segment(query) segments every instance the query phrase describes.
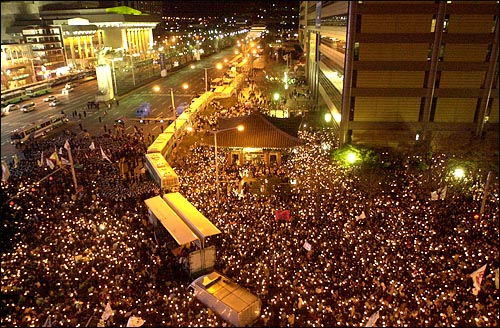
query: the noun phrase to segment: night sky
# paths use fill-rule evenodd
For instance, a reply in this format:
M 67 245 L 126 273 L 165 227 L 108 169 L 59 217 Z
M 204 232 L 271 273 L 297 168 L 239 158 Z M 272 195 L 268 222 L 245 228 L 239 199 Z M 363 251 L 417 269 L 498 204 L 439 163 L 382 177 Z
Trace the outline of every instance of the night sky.
M 173 14 L 181 16 L 190 16 L 194 17 L 207 16 L 220 16 L 233 13 L 255 13 L 257 9 L 269 8 L 271 2 L 267 1 L 212 1 L 190 0 L 188 1 L 170 0 L 165 2 L 166 14 L 170 16 Z

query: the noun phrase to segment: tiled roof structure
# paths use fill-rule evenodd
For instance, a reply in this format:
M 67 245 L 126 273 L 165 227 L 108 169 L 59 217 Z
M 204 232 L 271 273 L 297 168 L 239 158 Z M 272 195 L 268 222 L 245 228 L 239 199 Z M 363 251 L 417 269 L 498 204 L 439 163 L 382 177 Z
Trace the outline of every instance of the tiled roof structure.
M 300 126 L 300 118 L 295 118 L 283 119 L 273 118 L 257 113 L 253 113 L 248 115 L 237 117 L 220 119 L 218 130 L 231 129 L 226 131 L 222 131 L 217 134 L 217 139 L 218 147 L 235 148 L 261 148 L 274 149 L 295 147 L 303 144 L 303 141 L 297 138 L 297 133 Z M 203 139 L 203 143 L 214 145 L 214 138 L 213 134 L 207 134 Z M 239 131 L 235 128 L 239 125 L 244 125 L 244 131 Z

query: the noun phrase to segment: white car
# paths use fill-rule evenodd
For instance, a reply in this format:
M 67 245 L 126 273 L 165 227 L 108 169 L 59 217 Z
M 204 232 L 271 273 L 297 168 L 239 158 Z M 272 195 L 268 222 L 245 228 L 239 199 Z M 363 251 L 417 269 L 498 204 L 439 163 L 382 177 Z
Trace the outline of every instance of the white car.
M 51 95 L 45 98 L 43 98 L 44 103 L 45 102 L 48 102 L 56 100 L 56 97 L 53 95 Z
M 20 109 L 20 106 L 17 104 L 10 104 L 8 105 L 4 108 L 3 108 L 2 112 L 7 113 L 11 112 L 11 111 Z
M 61 101 L 57 100 L 59 99 L 55 99 L 49 103 L 50 108 L 51 107 L 54 107 L 61 104 Z

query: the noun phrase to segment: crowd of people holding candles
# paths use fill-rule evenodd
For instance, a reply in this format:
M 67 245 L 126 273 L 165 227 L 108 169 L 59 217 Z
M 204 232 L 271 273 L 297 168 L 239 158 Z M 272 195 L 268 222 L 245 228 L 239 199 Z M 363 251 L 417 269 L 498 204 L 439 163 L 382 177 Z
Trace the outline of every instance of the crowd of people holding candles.
M 217 248 L 216 270 L 258 295 L 262 302 L 261 315 L 254 326 L 298 326 L 302 327 L 365 326 L 369 321 L 379 326 L 499 326 L 499 292 L 498 287 L 499 250 L 498 179 L 493 179 L 483 216 L 477 216 L 485 180 L 479 177 L 461 189 L 448 187 L 448 193 L 437 200 L 431 200 L 429 190 L 437 190 L 450 158 L 445 154 L 434 154 L 431 169 L 423 171 L 409 165 L 420 159 L 410 156 L 403 158 L 384 153 L 382 157 L 387 164 L 384 184 L 369 191 L 361 182 L 355 167 L 344 167 L 332 159 L 331 151 L 338 145 L 336 139 L 329 130 L 306 130 L 298 132 L 305 144 L 295 149 L 285 150 L 282 165 L 268 167 L 256 163 L 228 164 L 222 148 L 219 154 L 221 201 L 216 201 L 214 154 L 213 147 L 199 143 L 190 144 L 187 153 L 171 161 L 181 183 L 179 192 L 221 230 L 221 234 L 210 237 L 206 243 Z M 162 193 L 146 173 L 137 174 L 149 142 L 136 128 L 134 134 L 114 133 L 97 136 L 62 136 L 33 142 L 25 147 L 22 159 L 10 164 L 10 177 L 2 183 L 2 309 L 1 326 L 82 326 L 95 324 L 124 326 L 135 316 L 143 326 L 226 326 L 225 321 L 198 301 L 187 288 L 191 281 L 179 266 L 177 258 L 153 232 L 144 200 Z M 243 193 L 238 183 L 248 176 L 264 182 L 277 177 L 291 186 L 285 193 Z M 69 166 L 62 164 L 59 173 L 47 163 L 67 160 L 69 153 L 71 149 L 78 184 L 84 187 L 75 192 Z M 213 126 L 217 116 L 201 117 L 200 125 Z M 276 220 L 276 210 L 289 210 L 289 220 Z M 487 268 L 479 282 L 472 279 L 483 265 Z M 246 111 L 239 105 L 232 108 L 241 113 Z

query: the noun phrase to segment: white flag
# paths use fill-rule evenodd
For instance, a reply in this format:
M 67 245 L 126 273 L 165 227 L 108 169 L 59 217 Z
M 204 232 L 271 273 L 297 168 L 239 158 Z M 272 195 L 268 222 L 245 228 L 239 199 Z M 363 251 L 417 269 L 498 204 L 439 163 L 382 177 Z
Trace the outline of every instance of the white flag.
M 60 159 L 62 164 L 65 165 L 71 165 L 71 164 L 68 160 L 61 156 Z
M 60 147 L 59 150 L 59 154 L 62 155 L 63 154 L 62 147 Z
M 370 316 L 370 317 L 366 325 L 366 327 L 373 327 L 373 323 L 374 325 L 375 323 L 379 317 L 379 311 L 378 311 L 374 313 Z
M 14 160 L 14 168 L 17 168 L 18 166 L 19 161 L 17 153 L 16 152 L 13 156 Z
M 127 326 L 125 327 L 140 327 L 144 324 L 144 320 L 140 317 L 132 316 L 128 318 Z
M 70 149 L 70 145 L 68 141 L 67 139 L 64 145 L 64 147 L 69 153 Z
M 485 272 L 487 264 L 486 264 L 482 266 L 482 267 L 475 271 L 470 275 L 473 280 L 474 287 L 473 289 L 473 293 L 474 295 L 478 295 L 480 288 L 483 276 Z
M 303 246 L 307 251 L 310 251 L 311 249 L 311 244 L 309 244 L 306 240 Z
M 356 220 L 363 219 L 367 218 L 366 217 L 365 213 L 363 210 L 362 212 L 359 216 L 355 216 Z
M 93 150 L 95 149 L 95 145 L 93 141 L 92 142 L 89 147 L 92 151 Z
M 444 187 L 438 190 L 439 192 L 439 198 L 442 200 L 444 200 L 446 196 L 447 190 L 447 185 L 444 186 Z
M 100 147 L 102 158 L 108 160 L 111 164 L 112 162 L 109 158 L 104 152 L 101 146 Z
M 51 319 L 49 315 L 45 322 L 42 326 L 43 327 L 52 327 L 51 320 Z
M 108 302 L 103 313 L 101 317 L 101 319 L 105 321 L 109 319 L 109 318 L 113 313 L 113 311 L 111 307 L 109 302 Z
M 54 169 L 55 166 L 53 162 L 48 158 L 46 158 L 46 164 L 52 169 Z
M 45 164 L 43 150 L 41 153 L 41 156 L 39 164 L 40 167 L 43 167 Z
M 10 171 L 8 165 L 5 161 L 2 161 L 2 181 L 5 182 L 7 181 L 10 176 Z

